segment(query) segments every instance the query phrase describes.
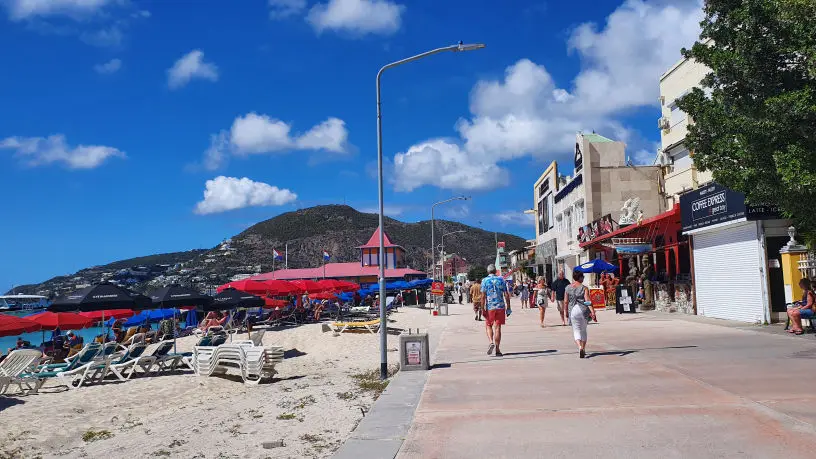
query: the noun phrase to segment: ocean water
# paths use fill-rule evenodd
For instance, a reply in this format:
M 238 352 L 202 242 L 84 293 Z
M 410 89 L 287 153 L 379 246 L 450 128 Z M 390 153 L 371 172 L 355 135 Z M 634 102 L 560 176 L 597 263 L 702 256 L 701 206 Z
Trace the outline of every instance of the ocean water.
M 9 348 L 13 348 L 16 344 L 17 338 L 19 336 L 28 341 L 34 346 L 38 346 L 44 341 L 50 340 L 52 330 L 45 330 L 17 335 L 0 337 L 0 354 L 6 354 Z M 105 332 L 106 327 L 93 326 L 93 327 L 72 330 L 77 334 L 83 338 L 85 343 L 92 342 L 95 337 Z M 5 314 L 15 315 L 23 317 L 42 311 L 31 312 L 29 311 L 17 311 L 13 312 L 5 312 Z M 69 330 L 62 330 L 64 336 Z

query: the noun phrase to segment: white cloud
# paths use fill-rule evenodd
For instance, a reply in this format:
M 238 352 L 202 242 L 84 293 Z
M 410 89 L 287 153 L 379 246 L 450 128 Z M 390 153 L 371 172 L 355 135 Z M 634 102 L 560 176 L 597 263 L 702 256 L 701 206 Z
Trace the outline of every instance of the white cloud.
M 348 149 L 348 133 L 343 120 L 332 117 L 315 126 L 296 140 L 297 146 L 302 149 L 313 150 L 324 150 L 336 153 L 345 153 Z
M 524 226 L 533 225 L 535 220 L 533 214 L 526 214 L 522 211 L 506 211 L 495 215 L 496 220 L 503 225 Z
M 5 2 L 11 20 L 16 21 L 27 19 L 39 16 L 49 16 L 62 14 L 71 16 L 89 14 L 97 11 L 106 5 L 113 2 L 113 0 L 8 0 Z
M 273 19 L 282 19 L 302 13 L 306 8 L 307 4 L 306 0 L 269 0 L 270 16 Z
M 70 169 L 91 169 L 99 166 L 108 159 L 114 157 L 125 158 L 125 153 L 113 147 L 92 145 L 80 145 L 72 148 L 67 145 L 64 135 L 53 135 L 46 138 L 40 137 L 10 137 L 0 141 L 0 149 L 15 150 L 15 156 L 30 167 L 48 165 L 61 162 Z
M 393 183 L 397 191 L 409 192 L 425 185 L 430 185 L 445 189 L 472 190 L 481 190 L 495 188 L 509 184 L 509 172 L 494 163 L 490 164 L 479 164 L 457 145 L 442 139 L 434 139 L 411 147 L 407 152 L 395 154 L 393 171 L 394 169 Z
M 320 3 L 312 7 L 308 14 L 306 19 L 318 33 L 328 30 L 346 32 L 355 35 L 378 34 L 386 35 L 395 33 L 401 27 L 401 17 L 405 10 L 405 6 L 386 0 L 329 0 L 328 3 Z
M 103 74 L 111 74 L 117 72 L 121 67 L 122 63 L 120 59 L 113 59 L 103 64 L 99 64 L 94 66 L 94 70 L 98 73 Z
M 297 150 L 308 151 L 324 151 L 337 154 L 348 154 L 352 148 L 348 141 L 348 133 L 344 121 L 337 118 L 331 117 L 300 135 L 293 135 L 291 124 L 265 115 L 252 112 L 235 119 L 230 129 L 211 136 L 210 146 L 204 155 L 203 165 L 206 170 L 217 170 L 225 163 L 229 155 L 245 156 L 255 154 L 265 154 Z
M 577 131 L 597 131 L 619 140 L 642 139 L 619 121 L 619 116 L 637 108 L 658 104 L 658 77 L 680 58 L 680 48 L 691 45 L 698 37 L 702 13 L 700 0 L 679 0 L 670 4 L 663 1 L 627 0 L 610 15 L 602 29 L 591 23 L 583 24 L 574 29 L 568 41 L 568 50 L 578 52 L 583 67 L 572 82 L 571 89 L 558 87 L 545 67 L 528 59 L 521 59 L 508 67 L 502 80 L 483 80 L 476 83 L 470 95 L 470 117 L 461 119 L 454 126 L 460 138 L 454 141 L 423 141 L 394 156 L 395 190 L 409 191 L 424 185 L 461 190 L 494 188 L 509 183 L 509 173 L 498 165 L 504 161 L 530 156 L 549 160 L 554 155 L 566 156 L 571 150 Z M 671 33 L 666 33 L 665 24 L 673 24 Z
M 197 203 L 194 212 L 202 215 L 223 212 L 247 207 L 278 206 L 294 202 L 297 198 L 296 194 L 287 189 L 283 189 L 261 182 L 256 182 L 246 177 L 242 178 L 219 176 L 205 183 L 204 199 Z
M 193 50 L 185 55 L 174 63 L 172 67 L 167 71 L 168 75 L 168 86 L 172 89 L 176 89 L 184 86 L 193 79 L 201 79 L 214 82 L 218 80 L 218 69 L 214 63 L 204 61 L 204 53 L 200 50 Z

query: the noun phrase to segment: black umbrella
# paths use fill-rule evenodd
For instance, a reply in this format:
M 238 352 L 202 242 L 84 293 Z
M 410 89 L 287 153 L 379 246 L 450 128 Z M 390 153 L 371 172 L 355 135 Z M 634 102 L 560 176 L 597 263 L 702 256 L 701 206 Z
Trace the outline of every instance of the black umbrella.
M 233 288 L 227 288 L 213 298 L 212 304 L 201 308 L 205 311 L 222 310 L 240 308 L 259 308 L 265 306 L 265 301 L 260 297 L 237 290 Z
M 201 293 L 193 289 L 181 286 L 176 284 L 174 284 L 152 291 L 149 296 L 154 306 L 164 308 L 176 308 L 188 306 L 199 307 L 205 307 L 212 303 L 212 297 Z
M 133 309 L 138 308 L 139 303 L 144 304 L 143 300 L 139 299 L 136 294 L 125 289 L 109 283 L 103 283 L 76 291 L 56 298 L 47 309 L 53 312 L 88 311 L 94 311 L 112 309 Z

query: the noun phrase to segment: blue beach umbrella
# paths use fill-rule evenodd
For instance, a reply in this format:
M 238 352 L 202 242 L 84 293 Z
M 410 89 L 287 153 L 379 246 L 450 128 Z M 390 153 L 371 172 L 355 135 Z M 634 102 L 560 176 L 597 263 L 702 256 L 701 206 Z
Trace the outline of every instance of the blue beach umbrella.
M 596 259 L 589 262 L 583 264 L 574 269 L 586 273 L 595 273 L 612 272 L 617 271 L 617 267 L 612 264 L 600 259 Z

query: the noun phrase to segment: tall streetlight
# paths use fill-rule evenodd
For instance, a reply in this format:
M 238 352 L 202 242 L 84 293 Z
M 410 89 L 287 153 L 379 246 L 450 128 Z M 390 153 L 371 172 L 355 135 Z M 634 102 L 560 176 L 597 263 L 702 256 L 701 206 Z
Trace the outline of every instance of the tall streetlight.
M 445 259 L 444 244 L 444 237 L 450 235 L 454 234 L 463 233 L 467 231 L 465 230 L 458 230 L 451 232 L 445 233 L 442 235 L 441 250 L 442 277 L 444 282 L 444 263 Z
M 468 196 L 457 196 L 441 201 L 437 202 L 432 205 L 431 220 L 431 228 L 432 262 L 432 278 L 436 281 L 435 258 L 435 253 L 434 246 L 435 248 L 434 235 L 434 221 L 435 223 L 434 211 L 436 206 L 442 204 L 457 200 L 467 200 L 472 199 Z M 444 279 L 444 272 L 443 277 Z M 444 259 L 443 262 L 444 265 Z
M 387 379 L 387 327 L 385 301 L 385 267 L 383 262 L 385 257 L 384 236 L 383 166 L 382 137 L 381 94 L 381 77 L 384 71 L 390 68 L 411 62 L 436 54 L 447 51 L 454 52 L 472 51 L 484 48 L 485 44 L 463 44 L 460 40 L 458 44 L 441 48 L 434 49 L 420 54 L 387 64 L 379 70 L 376 77 L 377 121 L 378 177 L 379 211 L 379 287 L 381 303 L 380 308 L 380 327 L 381 379 Z

